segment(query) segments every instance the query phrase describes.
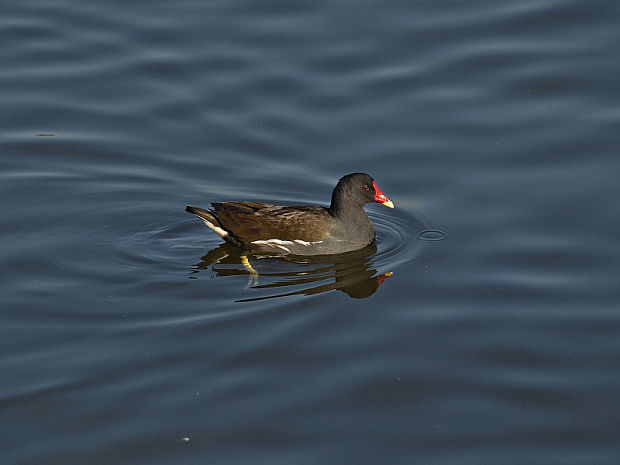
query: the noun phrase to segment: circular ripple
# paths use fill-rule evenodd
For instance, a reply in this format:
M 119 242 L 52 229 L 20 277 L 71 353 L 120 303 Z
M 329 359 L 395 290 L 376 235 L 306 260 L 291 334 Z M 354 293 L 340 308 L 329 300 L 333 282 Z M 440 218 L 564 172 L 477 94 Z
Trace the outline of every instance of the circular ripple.
M 194 219 L 187 219 L 180 223 L 165 225 L 151 225 L 151 229 L 141 239 L 146 243 L 160 245 L 149 252 L 149 256 L 155 255 L 162 262 L 172 258 L 177 266 L 177 260 L 192 256 L 185 264 L 190 278 L 197 279 L 208 270 L 208 277 L 240 277 L 244 285 L 234 300 L 244 302 L 296 295 L 310 295 L 336 289 L 357 298 L 367 297 L 378 290 L 384 280 L 401 267 L 417 259 L 421 254 L 427 240 L 439 240 L 445 236 L 406 210 L 370 209 L 368 213 L 375 227 L 377 241 L 366 248 L 344 254 L 321 256 L 305 256 L 249 254 L 231 245 L 224 243 L 215 235 L 202 226 L 196 227 Z M 132 247 L 133 253 L 136 254 L 136 247 Z
M 381 270 L 390 271 L 403 264 L 415 260 L 420 254 L 424 244 L 416 238 L 429 227 L 424 222 L 405 211 L 396 209 L 388 211 L 371 211 L 369 215 L 374 224 L 376 232 L 377 254 L 373 259 L 373 263 Z

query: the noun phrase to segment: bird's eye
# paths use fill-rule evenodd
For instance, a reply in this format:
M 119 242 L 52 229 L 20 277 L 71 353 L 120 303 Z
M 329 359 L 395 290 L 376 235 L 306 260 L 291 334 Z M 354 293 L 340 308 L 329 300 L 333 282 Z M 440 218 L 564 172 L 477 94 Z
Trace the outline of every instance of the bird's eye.
M 363 190 L 368 191 L 370 190 L 370 186 L 368 185 L 363 185 Z

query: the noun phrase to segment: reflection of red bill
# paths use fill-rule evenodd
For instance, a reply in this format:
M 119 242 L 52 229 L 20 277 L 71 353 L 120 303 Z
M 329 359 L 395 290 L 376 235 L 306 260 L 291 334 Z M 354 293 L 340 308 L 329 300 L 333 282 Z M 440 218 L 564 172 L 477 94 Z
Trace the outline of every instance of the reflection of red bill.
M 394 208 L 394 205 L 386 195 L 381 192 L 376 183 L 376 181 L 373 181 L 373 186 L 375 190 L 375 195 L 374 199 L 375 201 L 384 205 L 390 208 Z
M 385 279 L 393 274 L 393 272 L 389 272 L 376 276 L 377 280 L 378 284 L 377 285 L 377 289 L 383 283 Z

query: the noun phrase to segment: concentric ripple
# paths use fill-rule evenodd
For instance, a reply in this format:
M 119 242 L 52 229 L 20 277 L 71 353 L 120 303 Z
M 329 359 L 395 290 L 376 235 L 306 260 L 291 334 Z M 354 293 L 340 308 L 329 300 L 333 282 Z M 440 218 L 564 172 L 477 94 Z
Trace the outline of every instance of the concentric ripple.
M 401 266 L 414 260 L 420 255 L 424 245 L 422 241 L 418 240 L 423 232 L 429 230 L 429 225 L 420 219 L 403 210 L 394 209 L 387 211 L 381 210 L 368 212 L 375 227 L 378 252 L 372 261 L 379 270 L 393 271 Z

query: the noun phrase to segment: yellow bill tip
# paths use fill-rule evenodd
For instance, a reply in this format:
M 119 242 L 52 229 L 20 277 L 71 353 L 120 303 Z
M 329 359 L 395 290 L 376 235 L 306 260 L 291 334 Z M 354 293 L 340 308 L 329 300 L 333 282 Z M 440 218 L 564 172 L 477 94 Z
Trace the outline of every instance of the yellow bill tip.
M 382 205 L 386 206 L 390 208 L 394 208 L 394 205 L 392 201 L 388 200 L 388 201 L 382 203 Z

